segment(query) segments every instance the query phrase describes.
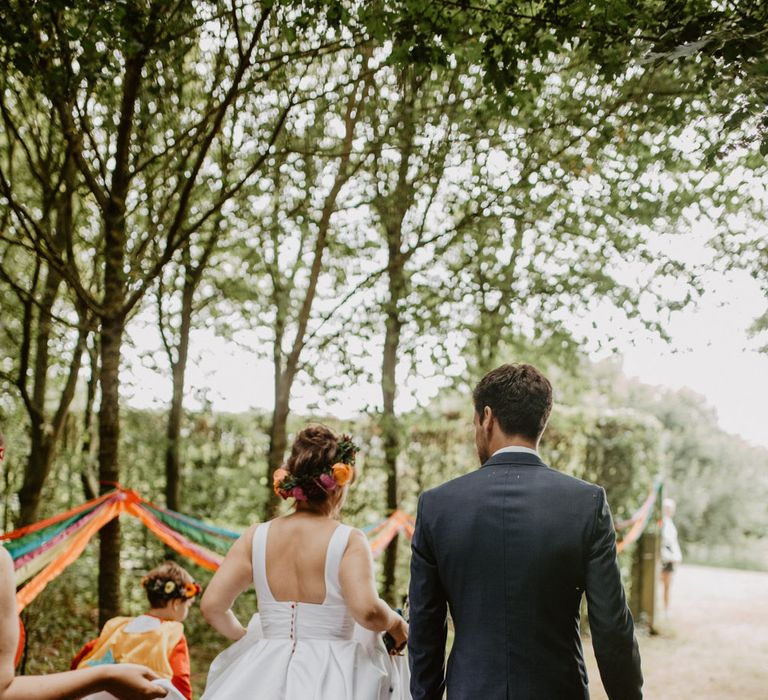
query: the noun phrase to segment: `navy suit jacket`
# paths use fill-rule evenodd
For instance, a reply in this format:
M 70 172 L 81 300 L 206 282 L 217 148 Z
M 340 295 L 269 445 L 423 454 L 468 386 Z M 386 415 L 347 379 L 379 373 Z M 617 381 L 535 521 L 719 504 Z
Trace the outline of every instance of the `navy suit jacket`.
M 442 700 L 446 685 L 448 700 L 586 700 L 589 696 L 579 630 L 581 597 L 586 593 L 591 634 L 603 684 L 611 700 L 637 700 L 642 698 L 642 676 L 632 617 L 627 607 L 616 556 L 616 540 L 610 511 L 602 488 L 552 470 L 532 453 L 508 452 L 494 455 L 479 469 L 426 492 L 420 498 L 412 543 L 409 656 L 412 674 L 411 689 L 414 700 Z M 447 609 L 454 622 L 455 636 L 446 671 L 444 665 Z

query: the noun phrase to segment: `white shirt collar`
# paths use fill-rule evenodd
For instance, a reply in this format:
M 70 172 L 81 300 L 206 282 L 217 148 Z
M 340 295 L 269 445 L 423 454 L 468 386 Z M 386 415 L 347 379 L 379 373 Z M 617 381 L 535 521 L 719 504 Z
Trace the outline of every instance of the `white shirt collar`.
M 533 454 L 533 455 L 538 456 L 538 454 L 536 450 L 527 447 L 514 445 L 512 446 L 507 446 L 500 449 L 495 452 L 492 457 L 502 453 L 513 452 L 517 452 Z

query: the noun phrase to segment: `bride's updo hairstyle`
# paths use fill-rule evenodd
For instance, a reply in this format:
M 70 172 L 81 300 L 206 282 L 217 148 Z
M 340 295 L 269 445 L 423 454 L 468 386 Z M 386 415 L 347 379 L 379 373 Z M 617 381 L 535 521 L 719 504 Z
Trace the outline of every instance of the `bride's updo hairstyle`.
M 318 424 L 308 426 L 299 432 L 294 441 L 289 458 L 283 466 L 274 472 L 273 486 L 276 493 L 285 499 L 292 497 L 299 501 L 304 501 L 314 504 L 321 504 L 327 500 L 332 492 L 348 483 L 354 477 L 354 465 L 357 448 L 348 435 L 339 436 L 326 426 Z

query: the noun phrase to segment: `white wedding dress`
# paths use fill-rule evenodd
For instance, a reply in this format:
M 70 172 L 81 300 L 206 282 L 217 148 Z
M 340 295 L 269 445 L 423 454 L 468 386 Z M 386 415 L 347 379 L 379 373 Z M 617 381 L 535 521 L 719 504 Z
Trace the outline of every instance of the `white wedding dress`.
M 339 580 L 339 568 L 351 531 L 349 526 L 337 525 L 328 545 L 325 564 L 325 601 L 319 604 L 275 600 L 269 587 L 266 574 L 266 544 L 270 523 L 266 522 L 257 527 L 254 533 L 252 558 L 254 583 L 260 612 L 249 622 L 247 634 L 219 655 L 211 665 L 203 700 L 410 700 L 408 667 L 403 657 L 390 657 L 378 633 L 371 632 L 356 625 L 342 596 Z

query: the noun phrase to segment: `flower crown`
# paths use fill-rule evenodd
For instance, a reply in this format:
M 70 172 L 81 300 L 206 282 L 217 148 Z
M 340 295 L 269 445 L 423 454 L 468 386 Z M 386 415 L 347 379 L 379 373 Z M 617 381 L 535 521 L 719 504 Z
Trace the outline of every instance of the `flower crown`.
M 193 598 L 202 592 L 201 586 L 196 582 L 187 582 L 180 584 L 171 579 L 153 578 L 146 576 L 141 581 L 141 585 L 149 592 L 165 600 L 170 600 L 176 598 L 185 600 Z
M 273 475 L 273 488 L 275 493 L 284 499 L 292 497 L 299 501 L 308 501 L 307 493 L 316 486 L 328 493 L 350 482 L 354 475 L 354 468 L 356 453 L 358 449 L 349 435 L 342 435 L 337 444 L 336 462 L 329 466 L 324 466 L 310 473 L 299 475 L 292 474 L 282 467 L 278 468 Z

